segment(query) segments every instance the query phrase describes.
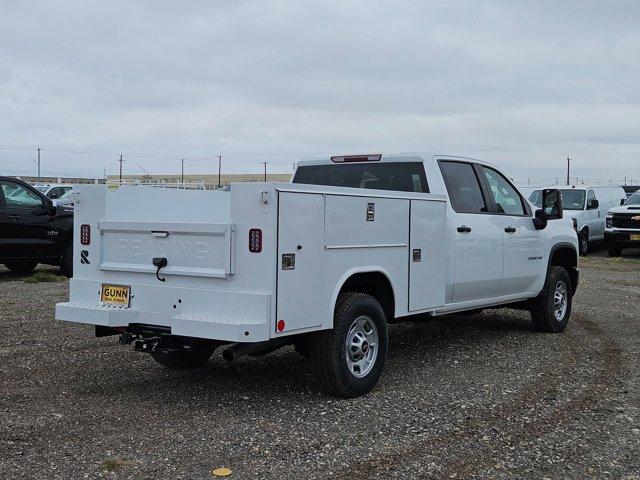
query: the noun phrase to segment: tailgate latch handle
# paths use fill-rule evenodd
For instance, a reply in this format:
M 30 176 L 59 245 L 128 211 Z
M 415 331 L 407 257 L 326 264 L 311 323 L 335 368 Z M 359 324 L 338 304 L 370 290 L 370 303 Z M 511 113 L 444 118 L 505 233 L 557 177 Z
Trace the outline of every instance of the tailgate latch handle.
M 166 267 L 168 263 L 167 258 L 163 257 L 155 257 L 152 262 L 155 267 L 157 267 L 156 274 L 157 279 L 162 282 L 166 282 L 166 278 L 160 277 L 160 270 L 165 267 Z

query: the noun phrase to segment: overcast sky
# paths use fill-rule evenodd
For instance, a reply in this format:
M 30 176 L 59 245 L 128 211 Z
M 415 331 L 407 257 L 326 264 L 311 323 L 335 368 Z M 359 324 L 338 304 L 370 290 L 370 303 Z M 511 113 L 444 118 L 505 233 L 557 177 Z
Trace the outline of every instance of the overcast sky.
M 113 175 L 119 167 L 114 156 L 61 152 L 54 149 L 125 153 L 125 172 L 178 173 L 180 156 L 185 156 L 187 173 L 215 173 L 215 155 L 224 154 L 224 172 L 260 171 L 259 162 L 269 161 L 269 170 L 287 172 L 299 157 L 331 153 L 360 153 L 386 151 L 423 151 L 473 156 L 492 161 L 518 179 L 563 177 L 567 154 L 574 158 L 573 170 L 578 178 L 640 178 L 640 2 L 636 1 L 378 1 L 325 0 L 321 1 L 60 1 L 3 2 L 0 18 L 0 147 L 43 146 L 43 174 L 102 175 L 104 166 Z M 35 174 L 35 150 L 0 149 L 0 174 Z M 127 157 L 132 153 L 172 158 Z

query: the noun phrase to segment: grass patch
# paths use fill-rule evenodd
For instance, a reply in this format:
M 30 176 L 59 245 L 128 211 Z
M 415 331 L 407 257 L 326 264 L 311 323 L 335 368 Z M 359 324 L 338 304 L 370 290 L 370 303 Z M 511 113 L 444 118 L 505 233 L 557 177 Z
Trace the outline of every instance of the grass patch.
M 108 472 L 114 472 L 122 469 L 126 467 L 128 463 L 126 460 L 119 459 L 115 458 L 116 459 L 108 459 L 103 462 L 101 466 L 101 470 Z
M 629 287 L 640 287 L 640 283 L 639 285 L 638 282 L 627 281 L 623 280 L 614 280 L 609 282 L 607 283 L 609 283 L 616 286 Z
M 66 277 L 58 275 L 52 272 L 48 271 L 39 271 L 29 276 L 24 278 L 24 283 L 44 283 L 59 282 L 66 281 Z
M 580 266 L 597 270 L 624 271 L 636 271 L 640 270 L 640 257 L 636 256 L 611 257 L 599 256 L 580 257 Z

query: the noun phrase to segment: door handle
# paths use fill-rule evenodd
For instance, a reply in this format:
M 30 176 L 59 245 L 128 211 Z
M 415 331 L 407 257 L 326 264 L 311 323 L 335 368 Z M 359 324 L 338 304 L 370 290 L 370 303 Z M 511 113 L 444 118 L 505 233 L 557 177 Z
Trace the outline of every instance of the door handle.
M 10 215 L 6 217 L 10 220 L 19 220 L 23 217 L 16 215 Z
M 470 233 L 472 229 L 469 227 L 465 225 L 464 225 L 457 227 L 457 231 L 460 233 Z
M 511 226 L 508 226 L 504 228 L 504 231 L 507 233 L 515 233 L 517 229 L 516 228 Z

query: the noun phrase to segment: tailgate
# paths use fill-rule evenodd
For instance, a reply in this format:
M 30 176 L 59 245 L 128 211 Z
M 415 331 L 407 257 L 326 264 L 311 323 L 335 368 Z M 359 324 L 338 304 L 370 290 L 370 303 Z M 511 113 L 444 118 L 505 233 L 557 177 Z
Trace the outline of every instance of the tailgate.
M 98 226 L 101 237 L 100 270 L 107 271 L 133 272 L 155 274 L 157 269 L 153 264 L 153 259 L 158 257 L 167 258 L 167 266 L 162 269 L 162 275 L 176 275 L 223 278 L 233 273 L 233 261 L 232 248 L 235 229 L 232 223 L 145 222 L 137 221 L 101 221 Z

